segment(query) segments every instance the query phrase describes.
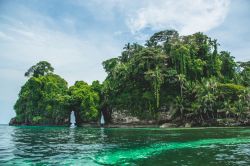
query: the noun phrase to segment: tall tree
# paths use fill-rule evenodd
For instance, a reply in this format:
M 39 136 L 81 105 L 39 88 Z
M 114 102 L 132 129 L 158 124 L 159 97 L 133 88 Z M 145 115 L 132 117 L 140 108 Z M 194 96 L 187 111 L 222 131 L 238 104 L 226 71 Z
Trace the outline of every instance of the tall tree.
M 53 73 L 54 71 L 54 69 L 49 62 L 45 61 L 41 61 L 39 62 L 35 65 L 29 68 L 27 72 L 25 74 L 26 77 L 37 77 L 46 75 L 50 73 Z

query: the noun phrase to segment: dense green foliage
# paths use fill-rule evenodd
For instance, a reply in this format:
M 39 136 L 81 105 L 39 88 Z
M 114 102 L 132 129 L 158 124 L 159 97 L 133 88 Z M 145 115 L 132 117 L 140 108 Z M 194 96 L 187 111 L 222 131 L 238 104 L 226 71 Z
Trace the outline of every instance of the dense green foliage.
M 167 112 L 171 115 L 173 119 L 181 122 L 190 121 L 197 123 L 202 123 L 220 118 L 234 118 L 238 120 L 243 120 L 250 116 L 249 112 L 250 102 L 250 62 L 236 62 L 229 52 L 225 51 L 218 51 L 219 43 L 202 33 L 185 36 L 179 36 L 178 32 L 173 30 L 168 30 L 156 33 L 146 42 L 145 46 L 136 43 L 132 44 L 129 43 L 125 46 L 121 56 L 104 61 L 103 66 L 108 75 L 105 80 L 101 85 L 98 81 L 94 81 L 91 86 L 82 81 L 78 81 L 72 86 L 68 88 L 66 81 L 57 75 L 53 74 L 54 68 L 47 62 L 43 61 L 31 67 L 25 74 L 29 79 L 22 88 L 15 106 L 17 122 L 22 122 L 34 124 L 65 124 L 72 110 L 76 112 L 77 123 L 93 121 L 97 121 L 101 111 L 105 116 L 106 120 L 110 118 L 112 111 L 123 110 L 132 115 L 137 116 L 142 119 L 155 119 L 159 117 L 159 112 Z
M 19 97 L 14 107 L 16 111 L 17 116 L 16 118 L 18 122 L 22 122 L 34 124 L 64 124 L 64 118 L 67 117 L 67 107 L 68 109 L 67 102 L 68 98 L 67 93 L 67 82 L 59 76 L 54 74 L 48 74 L 48 75 L 37 77 L 31 77 L 25 84 L 21 89 L 20 94 L 19 92 Z
M 82 81 L 76 81 L 75 85 L 70 87 L 69 89 L 70 101 L 71 110 L 73 110 L 79 112 L 80 117 L 82 121 L 87 121 L 91 120 L 92 121 L 96 121 L 99 113 L 99 102 L 100 98 L 98 92 L 94 91 L 88 84 Z
M 246 117 L 250 102 L 249 99 L 249 86 L 250 80 L 249 69 L 249 62 L 241 63 L 236 63 L 230 53 L 225 51 L 218 52 L 218 45 L 217 40 L 212 39 L 202 33 L 198 33 L 186 36 L 179 36 L 177 31 L 172 30 L 157 32 L 146 42 L 145 46 L 137 44 L 128 44 L 125 46 L 121 56 L 117 58 L 112 58 L 102 63 L 108 75 L 103 84 L 106 95 L 106 100 L 111 110 L 128 110 L 129 112 L 142 118 L 155 118 L 160 111 L 171 111 L 173 116 L 181 120 L 189 118 L 198 122 L 223 117 L 227 115 L 231 115 L 239 117 Z
M 19 94 L 19 97 L 14 107 L 16 111 L 16 123 L 35 124 L 69 124 L 69 116 L 71 111 L 75 111 L 78 116 L 77 119 L 77 123 L 81 123 L 85 121 L 96 121 L 98 117 L 99 113 L 99 90 L 96 91 L 90 86 L 86 83 L 82 81 L 77 81 L 74 86 L 68 87 L 67 82 L 59 76 L 53 73 L 53 67 L 47 62 L 42 61 L 37 64 L 33 66 L 27 71 L 25 75 L 31 76 L 22 88 Z M 96 83 L 93 84 L 96 86 Z

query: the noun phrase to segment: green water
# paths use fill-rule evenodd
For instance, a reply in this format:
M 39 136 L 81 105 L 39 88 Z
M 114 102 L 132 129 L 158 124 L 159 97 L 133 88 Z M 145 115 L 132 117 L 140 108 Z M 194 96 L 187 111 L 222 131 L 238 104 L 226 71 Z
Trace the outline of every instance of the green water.
M 250 165 L 250 128 L 231 128 L 171 129 L 147 128 L 132 128 L 128 129 L 122 128 L 78 128 L 56 127 L 12 127 L 4 125 L 0 125 L 0 165 L 40 165 L 132 165 L 141 165 L 145 166 L 160 165 L 188 165 L 192 166 L 209 165 Z

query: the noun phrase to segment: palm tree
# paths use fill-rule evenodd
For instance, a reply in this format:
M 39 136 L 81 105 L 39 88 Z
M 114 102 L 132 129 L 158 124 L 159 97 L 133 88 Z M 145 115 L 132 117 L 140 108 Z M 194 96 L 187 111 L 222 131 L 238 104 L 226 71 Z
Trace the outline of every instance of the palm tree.
M 180 84 L 180 93 L 181 99 L 183 96 L 183 92 L 184 86 L 185 80 L 186 82 L 185 75 L 184 74 L 180 74 L 178 75 L 177 76 L 178 81 Z
M 154 89 L 154 92 L 156 100 L 156 108 L 158 109 L 160 105 L 160 93 L 161 85 L 163 84 L 164 78 L 161 70 L 157 65 L 154 71 L 151 71 L 153 70 L 148 71 L 144 74 L 147 74 L 145 75 L 146 79 L 150 80 Z

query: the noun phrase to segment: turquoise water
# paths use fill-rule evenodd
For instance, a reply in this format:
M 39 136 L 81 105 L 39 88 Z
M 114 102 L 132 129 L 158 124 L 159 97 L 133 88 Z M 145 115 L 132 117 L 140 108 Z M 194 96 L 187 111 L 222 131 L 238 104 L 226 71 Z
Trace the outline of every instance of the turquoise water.
M 250 165 L 250 128 L 227 128 L 173 129 L 145 128 L 83 128 L 53 127 L 15 127 L 4 125 L 0 125 L 0 165 L 40 165 L 132 165 L 141 165 L 145 166 L 160 165 L 188 165 L 192 166 L 209 165 Z

